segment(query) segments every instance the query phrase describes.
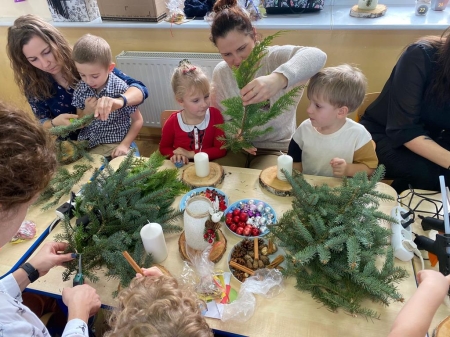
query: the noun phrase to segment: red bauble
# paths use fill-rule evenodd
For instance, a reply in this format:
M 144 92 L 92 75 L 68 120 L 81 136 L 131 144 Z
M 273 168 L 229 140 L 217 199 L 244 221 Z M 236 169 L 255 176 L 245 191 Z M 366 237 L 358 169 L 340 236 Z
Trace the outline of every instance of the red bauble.
M 246 222 L 248 219 L 248 214 L 244 212 L 241 212 L 239 216 L 240 216 L 240 220 Z

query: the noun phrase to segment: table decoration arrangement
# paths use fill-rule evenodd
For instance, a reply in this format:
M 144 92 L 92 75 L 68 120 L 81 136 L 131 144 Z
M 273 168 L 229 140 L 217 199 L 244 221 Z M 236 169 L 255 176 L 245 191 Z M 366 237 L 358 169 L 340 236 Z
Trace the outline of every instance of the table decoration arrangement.
M 271 226 L 270 230 L 278 245 L 285 249 L 287 264 L 282 274 L 296 278 L 296 288 L 310 293 L 313 298 L 322 303 L 330 310 L 335 311 L 341 309 L 354 316 L 360 315 L 379 319 L 378 313 L 368 307 L 367 299 L 387 305 L 392 301 L 404 301 L 403 297 L 398 291 L 396 283 L 408 276 L 406 270 L 395 266 L 393 253 L 389 240 L 392 231 L 381 226 L 381 222 L 389 223 L 396 220 L 378 210 L 380 200 L 393 200 L 393 198 L 376 190 L 376 185 L 383 177 L 385 170 L 381 164 L 369 180 L 365 172 L 359 172 L 352 178 L 344 178 L 340 187 L 311 186 L 300 173 L 294 172 L 292 176 L 284 172 L 294 191 L 294 197 L 291 210 L 285 212 L 276 225 Z
M 241 241 L 233 247 L 229 255 L 228 262 L 229 267 L 232 274 L 238 281 L 243 282 L 249 277 L 254 275 L 254 271 L 265 268 L 282 270 L 285 264 L 284 250 L 276 246 L 276 245 L 272 240 L 268 240 L 261 238 L 256 238 L 252 239 L 245 239 Z
M 226 251 L 227 241 L 225 237 L 220 229 L 221 225 L 220 223 L 223 213 L 220 209 L 219 197 L 216 195 L 216 200 L 212 202 L 206 196 L 196 195 L 188 199 L 186 203 L 183 218 L 184 226 L 184 230 L 180 236 L 178 244 L 180 253 L 184 260 L 190 260 L 189 255 L 199 254 L 212 245 L 212 248 L 209 257 L 212 262 L 218 262 Z
M 180 211 L 184 211 L 186 206 L 186 202 L 192 197 L 197 196 L 203 196 L 207 198 L 212 202 L 216 200 L 216 195 L 219 200 L 219 211 L 225 211 L 228 206 L 229 202 L 228 196 L 224 192 L 219 189 L 212 187 L 199 187 L 201 188 L 196 188 L 186 193 L 182 198 L 180 202 Z
M 263 236 L 269 233 L 268 225 L 269 226 L 276 224 L 277 220 L 276 214 L 273 208 L 269 204 L 257 199 L 241 199 L 230 205 L 225 211 L 225 223 L 227 227 L 233 234 L 243 238 L 250 237 L 250 238 Z
M 83 254 L 83 272 L 87 278 L 94 282 L 98 279 L 94 272 L 102 267 L 106 267 L 106 277 L 112 277 L 120 280 L 121 286 L 127 286 L 135 274 L 121 253 L 126 250 L 139 266 L 148 267 L 154 264 L 152 255 L 145 252 L 143 242 L 140 235 L 140 231 L 148 222 L 160 224 L 164 233 L 180 232 L 182 228 L 173 224 L 183 213 L 178 210 L 173 209 L 172 205 L 176 196 L 186 192 L 187 188 L 178 178 L 178 173 L 176 169 L 169 169 L 159 170 L 166 158 L 156 151 L 148 160 L 135 158 L 131 151 L 115 171 L 105 160 L 103 169 L 97 169 L 88 184 L 83 186 L 81 195 L 75 198 L 74 215 L 77 221 L 71 221 L 68 216 L 62 221 L 63 233 L 54 237 L 58 241 L 65 241 L 69 243 L 68 251 Z M 67 263 L 67 268 L 63 273 L 63 280 L 67 280 L 77 269 L 76 261 Z
M 208 163 L 209 173 L 206 175 L 201 177 L 197 175 L 195 164 L 185 165 L 182 172 L 182 176 L 181 180 L 188 186 L 191 188 L 204 187 L 210 186 L 214 187 L 218 185 L 223 182 L 224 176 L 224 171 L 222 166 L 214 162 L 203 163 L 204 165 Z

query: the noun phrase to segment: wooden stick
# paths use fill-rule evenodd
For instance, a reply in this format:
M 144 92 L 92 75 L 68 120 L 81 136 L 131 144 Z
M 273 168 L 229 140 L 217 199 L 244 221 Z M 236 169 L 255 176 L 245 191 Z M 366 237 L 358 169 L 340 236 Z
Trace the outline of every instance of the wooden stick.
M 269 255 L 273 253 L 273 243 L 272 239 L 269 239 L 268 244 L 268 253 Z
M 135 271 L 137 273 L 141 273 L 139 274 L 143 275 L 141 268 L 139 266 L 129 254 L 127 251 L 123 251 L 123 253 L 122 253 L 125 258 Z
M 230 260 L 229 265 L 234 268 L 242 271 L 252 276 L 254 275 L 254 271 L 242 265 L 235 262 L 235 261 L 231 261 Z
M 271 269 L 275 268 L 283 262 L 285 258 L 284 257 L 283 255 L 280 255 L 276 257 L 267 267 L 269 269 Z
M 259 259 L 259 254 L 258 239 L 256 236 L 254 239 L 254 259 L 257 260 Z

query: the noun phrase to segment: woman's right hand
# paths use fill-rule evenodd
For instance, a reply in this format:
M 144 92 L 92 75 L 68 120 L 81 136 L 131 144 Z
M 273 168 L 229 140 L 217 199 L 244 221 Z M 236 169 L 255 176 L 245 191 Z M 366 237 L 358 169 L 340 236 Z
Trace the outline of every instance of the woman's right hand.
M 259 103 L 265 101 L 269 99 L 275 95 L 281 90 L 287 86 L 288 82 L 287 78 L 283 74 L 279 73 L 272 73 L 265 76 L 261 76 L 254 79 L 241 89 L 240 93 L 242 97 L 243 105 L 246 106 L 252 104 Z
M 78 117 L 78 115 L 74 114 L 60 114 L 52 120 L 53 125 L 56 126 L 67 126 L 71 124 L 71 119 L 77 119 Z
M 68 320 L 77 318 L 87 322 L 89 318 L 95 314 L 99 309 L 101 305 L 100 297 L 97 293 L 95 289 L 89 285 L 85 284 L 77 286 L 70 288 L 64 288 L 62 294 L 62 298 L 64 303 L 68 308 L 69 315 L 68 316 Z

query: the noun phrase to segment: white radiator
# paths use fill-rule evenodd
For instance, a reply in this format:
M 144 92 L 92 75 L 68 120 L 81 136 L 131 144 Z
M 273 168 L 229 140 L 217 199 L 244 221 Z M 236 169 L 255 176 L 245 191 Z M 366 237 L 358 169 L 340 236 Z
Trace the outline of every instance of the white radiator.
M 122 51 L 116 58 L 116 67 L 126 74 L 144 83 L 147 87 L 149 91 L 149 96 L 140 107 L 144 120 L 144 126 L 155 127 L 161 127 L 160 122 L 160 115 L 165 110 L 175 110 L 180 109 L 180 105 L 176 103 L 170 82 L 173 71 L 182 59 L 187 59 L 194 65 L 199 65 L 211 81 L 213 69 L 222 59 L 221 55 L 217 53 L 182 53 L 160 52 L 128 51 Z

